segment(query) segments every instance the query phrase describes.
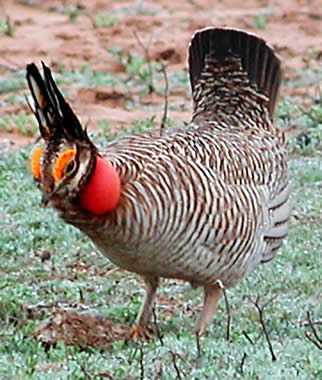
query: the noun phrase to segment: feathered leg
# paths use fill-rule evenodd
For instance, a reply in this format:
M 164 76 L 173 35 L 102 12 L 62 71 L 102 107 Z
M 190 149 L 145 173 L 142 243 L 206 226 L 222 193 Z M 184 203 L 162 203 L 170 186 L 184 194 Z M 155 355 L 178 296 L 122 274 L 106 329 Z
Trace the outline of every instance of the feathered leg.
M 204 333 L 211 321 L 214 313 L 216 309 L 217 304 L 220 298 L 223 294 L 223 289 L 221 283 L 218 282 L 215 286 L 204 287 L 204 302 L 203 309 L 200 315 L 195 328 L 195 332 L 197 336 L 201 336 Z
M 142 276 L 146 286 L 146 291 L 145 295 L 144 300 L 139 313 L 133 326 L 132 326 L 128 335 L 127 340 L 132 339 L 149 339 L 152 331 L 148 327 L 148 323 L 151 317 L 152 309 L 156 293 L 159 283 L 159 277 Z

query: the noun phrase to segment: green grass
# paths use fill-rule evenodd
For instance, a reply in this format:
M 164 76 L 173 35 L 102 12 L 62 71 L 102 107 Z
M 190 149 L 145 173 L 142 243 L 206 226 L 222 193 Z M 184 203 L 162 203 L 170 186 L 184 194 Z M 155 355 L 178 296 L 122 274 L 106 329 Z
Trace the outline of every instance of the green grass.
M 253 20 L 253 24 L 255 28 L 261 30 L 265 30 L 269 21 L 269 19 L 272 15 L 271 11 L 267 13 L 265 13 L 257 14 L 252 16 Z
M 113 13 L 114 12 L 110 12 L 107 14 L 100 14 L 97 16 L 96 17 L 94 21 L 94 27 L 97 28 L 108 28 L 113 27 L 117 25 L 119 20 L 117 14 Z
M 322 147 L 322 106 L 320 101 L 313 102 L 308 109 L 304 109 L 301 105 L 296 103 L 291 99 L 285 98 L 284 101 L 279 104 L 277 108 L 277 118 L 278 116 L 277 124 L 282 127 L 296 126 L 297 130 L 302 132 L 300 133 L 294 138 L 290 140 L 289 145 L 290 151 L 294 153 L 307 154 L 311 155 L 321 151 Z
M 121 84 L 119 79 L 112 75 L 105 72 L 97 71 L 93 71 L 89 64 L 84 64 L 81 69 L 72 71 L 66 70 L 66 68 L 62 66 L 59 70 L 55 70 L 54 75 L 58 83 L 71 83 L 79 88 L 103 86 L 110 87 Z
M 0 95 L 12 92 L 17 92 L 17 90 L 21 89 L 26 88 L 25 73 L 21 70 L 12 70 L 9 72 L 7 72 L 5 77 L 1 75 L 0 86 Z M 3 101 L 1 98 L 0 102 L 0 106 L 1 105 Z
M 313 320 L 321 320 L 321 227 L 322 220 L 320 212 L 322 207 L 321 186 L 322 179 L 320 154 L 315 150 L 291 157 L 290 162 L 293 184 L 294 217 L 290 234 L 283 248 L 272 262 L 261 266 L 237 287 L 228 292 L 232 318 L 230 343 L 226 339 L 227 315 L 224 300 L 220 303 L 218 312 L 206 335 L 202 340 L 202 356 L 198 359 L 195 339 L 191 331 L 197 317 L 202 298 L 201 289 L 194 290 L 187 284 L 176 281 L 164 280 L 159 291 L 169 302 L 156 305 L 158 326 L 163 335 L 163 346 L 158 339 L 150 342 L 125 345 L 123 341 L 112 344 L 103 352 L 91 348 L 83 350 L 76 346 L 67 346 L 62 342 L 48 349 L 35 339 L 35 330 L 52 312 L 52 304 L 56 302 L 79 303 L 81 292 L 90 311 L 121 323 L 132 323 L 139 309 L 143 294 L 142 284 L 135 275 L 120 271 L 105 277 L 99 273 L 115 267 L 97 252 L 86 237 L 77 230 L 61 221 L 53 210 L 39 208 L 41 195 L 33 181 L 29 169 L 28 158 L 31 151 L 31 147 L 0 157 L 0 309 L 0 379 L 98 379 L 100 374 L 108 374 L 114 379 L 152 379 L 158 377 L 164 379 L 177 379 L 179 370 L 180 378 L 203 379 L 316 379 L 322 376 L 320 352 L 304 335 L 311 329 L 303 325 L 310 310 Z M 257 310 L 249 299 L 254 299 L 260 294 L 259 305 L 271 301 L 264 311 L 265 322 L 277 361 L 272 362 L 268 345 L 264 337 Z M 27 311 L 30 306 L 40 303 L 48 306 L 39 314 L 30 316 Z M 152 117 L 144 123 L 133 125 L 133 131 L 142 130 L 155 124 Z M 86 265 L 87 271 L 75 274 L 75 268 L 79 262 Z M 42 263 L 41 256 L 46 251 L 51 253 L 50 259 Z M 170 316 L 164 316 L 170 307 Z
M 18 131 L 22 135 L 31 137 L 35 136 L 38 131 L 38 126 L 33 115 L 28 114 L 24 111 L 20 111 L 19 113 L 9 116 L 0 117 L 0 130 L 2 129 L 8 132 Z
M 8 15 L 4 21 L 4 19 L 0 19 L 0 33 L 2 33 L 9 37 L 13 37 L 14 33 L 12 22 L 11 18 Z
M 76 22 L 80 15 L 82 15 L 83 11 L 87 8 L 85 6 L 79 5 L 74 5 L 62 4 L 64 5 L 53 7 L 49 6 L 49 10 L 60 13 L 69 17 L 69 20 L 72 22 Z

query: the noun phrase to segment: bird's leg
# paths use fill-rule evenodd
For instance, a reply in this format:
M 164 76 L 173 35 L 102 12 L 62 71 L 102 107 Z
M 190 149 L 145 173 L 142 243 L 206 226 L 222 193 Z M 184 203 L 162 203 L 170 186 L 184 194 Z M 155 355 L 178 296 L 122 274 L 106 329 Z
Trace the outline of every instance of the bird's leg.
M 146 286 L 146 290 L 144 300 L 141 307 L 140 311 L 136 318 L 135 322 L 130 331 L 127 339 L 149 339 L 150 335 L 150 330 L 147 325 L 150 319 L 152 311 L 153 303 L 158 285 L 159 285 L 159 278 L 151 276 L 142 276 Z
M 218 281 L 215 286 L 208 286 L 204 288 L 204 302 L 203 309 L 200 315 L 195 328 L 195 332 L 198 338 L 204 333 L 211 321 L 217 305 L 218 301 L 223 294 L 223 285 Z
M 137 316 L 135 323 L 138 326 L 146 326 L 149 321 L 151 316 L 153 303 L 158 285 L 159 285 L 159 279 L 156 277 L 150 277 L 144 276 L 143 279 L 145 283 L 146 287 L 146 291 L 145 295 L 144 300 L 139 313 Z

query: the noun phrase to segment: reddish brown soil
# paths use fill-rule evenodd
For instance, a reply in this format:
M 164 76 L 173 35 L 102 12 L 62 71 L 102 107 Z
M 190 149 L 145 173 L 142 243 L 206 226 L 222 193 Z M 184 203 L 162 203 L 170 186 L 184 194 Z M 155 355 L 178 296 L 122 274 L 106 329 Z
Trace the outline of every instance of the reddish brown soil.
M 195 30 L 209 25 L 222 26 L 232 26 L 249 30 L 258 34 L 270 42 L 283 58 L 286 78 L 297 79 L 301 74 L 299 69 L 316 69 L 321 62 L 322 52 L 322 9 L 320 0 L 217 0 L 178 0 L 171 2 L 167 0 L 154 1 L 98 0 L 85 1 L 41 0 L 1 0 L 0 5 L 0 21 L 9 17 L 13 30 L 12 38 L 0 32 L 0 81 L 13 69 L 25 70 L 26 63 L 44 61 L 54 69 L 63 65 L 66 70 L 78 69 L 88 62 L 92 70 L 100 70 L 115 75 L 124 75 L 124 67 L 115 56 L 107 52 L 107 47 L 119 47 L 126 53 L 131 51 L 144 55 L 135 33 L 139 36 L 142 45 L 148 46 L 151 59 L 163 58 L 168 64 L 168 72 L 186 68 L 187 45 Z M 111 121 L 111 128 L 128 125 L 135 120 L 142 120 L 155 113 L 161 119 L 163 98 L 156 94 L 141 98 L 135 111 L 126 110 L 122 89 L 114 88 L 94 88 L 70 89 L 69 98 L 80 117 L 91 128 L 97 127 L 97 121 L 107 119 Z M 169 115 L 170 119 L 190 121 L 191 103 L 186 89 L 180 89 L 170 93 L 169 101 L 179 101 L 184 104 L 183 111 L 170 111 Z M 300 88 L 283 87 L 281 95 L 300 96 L 305 101 L 314 95 L 314 85 Z M 107 15 L 117 10 L 118 18 L 116 26 L 101 28 L 94 28 L 94 21 L 98 15 Z M 6 101 L 12 94 L 1 93 L 0 98 L 0 115 L 11 115 L 20 111 L 24 106 L 8 106 Z M 0 130 L 0 145 L 12 140 L 16 147 L 31 140 L 21 136 L 14 132 L 10 133 Z M 83 7 L 73 22 L 69 16 L 60 12 L 65 4 Z M 268 15 L 263 29 L 257 29 L 253 18 Z M 140 104 L 149 104 L 151 109 L 146 112 Z M 19 93 L 27 93 L 27 90 L 19 90 Z

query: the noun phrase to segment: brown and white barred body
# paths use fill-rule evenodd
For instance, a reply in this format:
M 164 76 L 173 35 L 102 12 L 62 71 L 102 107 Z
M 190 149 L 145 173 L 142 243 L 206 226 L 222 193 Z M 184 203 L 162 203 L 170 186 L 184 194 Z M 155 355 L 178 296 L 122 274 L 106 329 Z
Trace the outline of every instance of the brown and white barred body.
M 70 200 L 58 200 L 54 204 L 63 219 L 82 230 L 105 256 L 120 267 L 143 276 L 152 287 L 157 287 L 157 279 L 161 277 L 182 279 L 205 288 L 205 292 L 219 282 L 226 287 L 235 286 L 260 263 L 271 260 L 287 234 L 290 213 L 289 196 L 290 189 L 287 164 L 286 140 L 283 132 L 273 125 L 273 115 L 281 76 L 280 63 L 270 47 L 261 39 L 251 34 L 230 28 L 209 28 L 196 33 L 191 43 L 189 53 L 190 75 L 193 92 L 193 115 L 191 123 L 181 128 L 161 130 L 157 129 L 124 137 L 107 145 L 98 152 L 117 169 L 121 179 L 122 187 L 121 200 L 114 211 L 102 216 L 90 215 Z

